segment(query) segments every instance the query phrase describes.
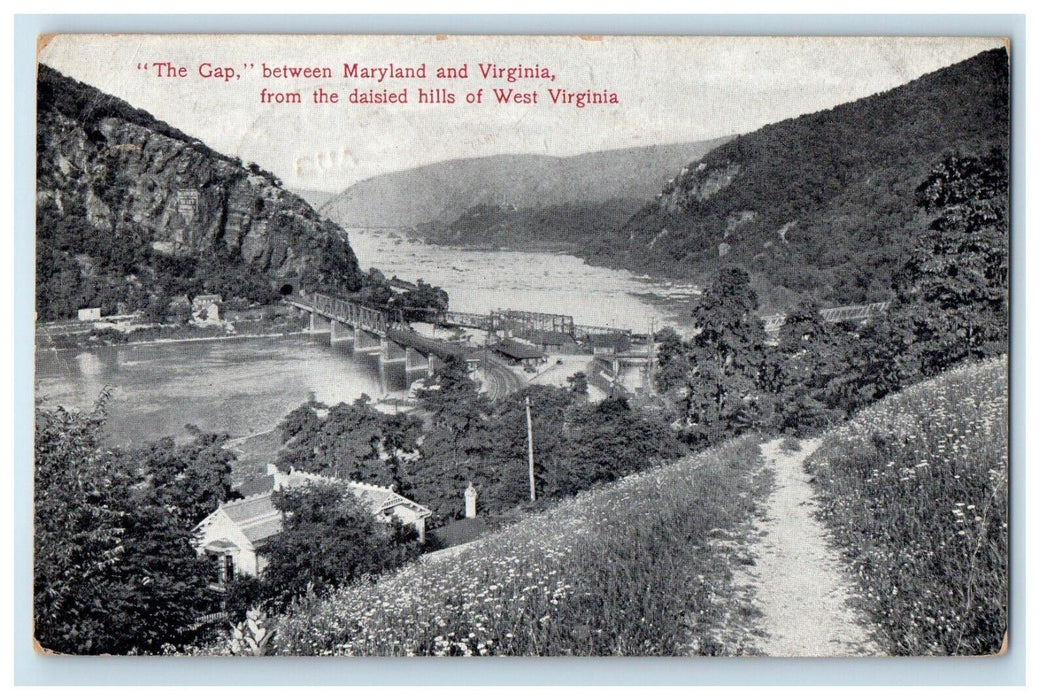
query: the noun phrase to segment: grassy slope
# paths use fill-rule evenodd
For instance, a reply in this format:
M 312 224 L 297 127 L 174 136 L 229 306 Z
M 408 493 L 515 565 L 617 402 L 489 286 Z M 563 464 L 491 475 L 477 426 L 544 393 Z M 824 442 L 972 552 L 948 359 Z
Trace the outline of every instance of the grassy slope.
M 820 513 L 854 569 L 861 589 L 860 605 L 879 623 L 878 635 L 885 649 L 900 655 L 989 654 L 999 651 L 1007 623 L 1008 543 L 1007 522 L 1008 474 L 1008 415 L 1007 362 L 1005 357 L 953 370 L 890 397 L 862 411 L 853 420 L 831 432 L 805 465 L 815 476 L 821 504 Z
M 755 439 L 747 439 L 600 487 L 528 519 L 460 555 L 416 563 L 377 580 L 345 588 L 321 600 L 307 600 L 278 621 L 277 652 L 285 654 L 410 655 L 618 655 L 735 654 L 740 652 L 738 637 L 721 631 L 742 612 L 739 596 L 731 596 L 730 551 L 747 534 L 755 512 L 771 484 Z

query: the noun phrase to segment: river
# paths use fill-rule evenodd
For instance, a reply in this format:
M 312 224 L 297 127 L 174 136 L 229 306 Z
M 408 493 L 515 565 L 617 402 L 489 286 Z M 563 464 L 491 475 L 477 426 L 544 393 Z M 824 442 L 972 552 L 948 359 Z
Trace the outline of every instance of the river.
M 375 356 L 353 356 L 351 347 L 304 335 L 276 338 L 249 338 L 203 342 L 166 343 L 65 350 L 39 350 L 36 355 L 36 393 L 41 405 L 90 407 L 106 385 L 112 388 L 106 432 L 113 444 L 133 444 L 167 435 L 186 437 L 186 424 L 236 437 L 267 430 L 312 393 L 327 404 L 354 400 L 364 393 L 374 396 L 406 387 L 402 367 L 383 377 Z M 570 314 L 581 324 L 622 326 L 645 332 L 649 324 L 682 326 L 696 293 L 694 288 L 648 279 L 625 272 L 589 266 L 576 257 L 551 253 L 464 251 L 428 245 L 394 233 L 354 231 L 349 238 L 362 266 L 412 281 L 422 278 L 447 290 L 453 310 L 480 312 L 502 308 Z
M 572 315 L 576 322 L 589 325 L 624 327 L 644 333 L 652 322 L 657 329 L 667 324 L 682 327 L 699 290 L 694 286 L 658 280 L 624 271 L 590 266 L 578 257 L 553 253 L 465 250 L 429 245 L 399 233 L 352 230 L 349 240 L 364 270 L 374 266 L 388 276 L 396 276 L 412 282 L 419 278 L 443 288 L 449 293 L 451 309 L 481 313 L 501 308 Z

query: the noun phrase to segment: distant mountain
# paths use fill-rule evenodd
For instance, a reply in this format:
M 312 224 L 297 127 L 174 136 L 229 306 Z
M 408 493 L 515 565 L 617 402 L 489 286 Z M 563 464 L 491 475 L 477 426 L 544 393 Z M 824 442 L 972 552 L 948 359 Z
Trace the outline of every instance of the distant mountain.
M 724 264 L 740 264 L 756 274 L 768 296 L 810 291 L 825 302 L 849 303 L 888 297 L 891 277 L 908 258 L 913 238 L 924 230 L 915 208 L 915 191 L 934 166 L 950 155 L 977 156 L 997 150 L 1007 155 L 1009 135 L 1009 60 L 1005 49 L 995 49 L 926 75 L 900 87 L 831 109 L 773 124 L 734 139 L 693 161 L 619 231 L 589 238 L 582 252 L 591 262 L 677 277 L 695 277 Z
M 100 306 L 104 314 L 149 308 L 162 312 L 172 295 L 212 292 L 259 301 L 271 298 L 279 287 L 287 283 L 347 292 L 361 288 L 361 274 L 344 230 L 316 213 L 306 201 L 282 188 L 279 180 L 254 164 L 245 166 L 121 100 L 41 65 L 38 74 L 37 136 L 37 310 L 40 321 L 75 316 L 77 308 Z
M 296 188 L 291 188 L 290 191 L 304 200 L 313 208 L 318 210 L 337 193 L 319 190 Z
M 682 165 L 702 156 L 725 139 L 711 141 L 642 147 L 591 153 L 570 157 L 555 157 L 539 155 L 504 155 L 442 162 L 378 176 L 356 183 L 326 203 L 320 211 L 344 227 L 412 227 L 424 224 L 449 224 L 473 208 L 487 206 L 526 209 L 617 199 L 645 200 L 655 195 Z
M 430 222 L 415 227 L 414 231 L 431 243 L 454 246 L 508 249 L 545 249 L 576 253 L 583 249 L 593 236 L 613 235 L 630 221 L 635 212 L 646 204 L 642 198 L 616 198 L 597 202 L 588 201 L 567 203 L 541 207 L 517 207 L 486 204 L 473 206 L 452 223 Z

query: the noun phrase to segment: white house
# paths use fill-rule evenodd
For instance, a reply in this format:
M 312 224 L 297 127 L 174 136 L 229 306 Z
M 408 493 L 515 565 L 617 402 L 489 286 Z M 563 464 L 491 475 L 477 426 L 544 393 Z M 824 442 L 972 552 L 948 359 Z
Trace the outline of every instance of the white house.
M 264 571 L 266 560 L 257 551 L 264 541 L 283 530 L 283 513 L 273 504 L 272 493 L 287 488 L 294 488 L 307 483 L 323 482 L 343 484 L 380 520 L 389 521 L 395 516 L 402 524 L 415 526 L 420 541 L 425 541 L 426 520 L 433 514 L 430 510 L 402 496 L 390 488 L 342 480 L 294 470 L 285 474 L 269 464 L 267 477 L 249 482 L 240 488 L 251 493 L 243 498 L 224 503 L 202 521 L 195 530 L 200 536 L 197 552 L 214 560 L 219 572 L 219 581 L 222 585 L 236 573 L 256 577 Z
M 221 322 L 221 314 L 222 296 L 215 294 L 201 294 L 193 298 L 191 306 L 191 314 L 193 321 L 199 324 L 217 324 Z

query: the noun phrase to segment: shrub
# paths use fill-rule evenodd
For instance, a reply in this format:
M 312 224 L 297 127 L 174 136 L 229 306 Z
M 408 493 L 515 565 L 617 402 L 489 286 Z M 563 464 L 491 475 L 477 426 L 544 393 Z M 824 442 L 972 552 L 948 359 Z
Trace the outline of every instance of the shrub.
M 849 560 L 861 586 L 861 605 L 877 623 L 882 644 L 896 655 L 989 654 L 999 652 L 1007 623 L 1008 547 L 1007 519 L 1008 445 L 1007 361 L 1005 357 L 957 369 L 890 397 L 860 412 L 853 420 L 831 432 L 806 464 L 819 490 L 820 513 Z
M 273 496 L 274 505 L 284 513 L 284 528 L 266 541 L 258 552 L 269 560 L 263 575 L 267 601 L 279 608 L 307 590 L 323 591 L 399 564 L 416 553 L 417 546 L 396 520 L 390 523 L 378 521 L 365 504 L 344 485 L 337 483 L 318 483 L 277 492 Z

